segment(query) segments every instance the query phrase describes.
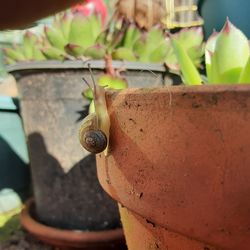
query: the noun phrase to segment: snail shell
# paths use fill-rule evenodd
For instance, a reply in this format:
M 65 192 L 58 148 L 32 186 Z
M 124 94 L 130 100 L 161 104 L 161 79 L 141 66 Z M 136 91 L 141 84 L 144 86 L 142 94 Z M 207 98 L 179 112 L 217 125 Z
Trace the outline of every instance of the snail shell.
M 107 138 L 105 134 L 100 130 L 87 130 L 82 134 L 82 138 L 80 138 L 81 145 L 88 151 L 92 153 L 96 154 L 100 153 L 106 149 L 107 145 Z
M 92 153 L 96 154 L 100 153 L 106 149 L 107 147 L 108 142 L 107 137 L 103 131 L 98 128 L 97 123 L 97 117 L 95 113 L 92 113 L 85 117 L 80 128 L 79 135 L 80 142 L 83 147 L 84 148 L 88 151 Z

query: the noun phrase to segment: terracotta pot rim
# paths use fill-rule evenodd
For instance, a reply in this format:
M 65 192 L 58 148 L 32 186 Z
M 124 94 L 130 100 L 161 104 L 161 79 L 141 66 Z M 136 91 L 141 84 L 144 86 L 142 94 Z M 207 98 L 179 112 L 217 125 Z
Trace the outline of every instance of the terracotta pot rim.
M 194 85 L 190 86 L 184 85 L 174 85 L 170 86 L 138 88 L 129 88 L 122 90 L 107 90 L 107 93 L 110 94 L 118 93 L 118 91 L 120 95 L 137 95 L 144 94 L 142 95 L 149 94 L 156 94 L 165 93 L 177 94 L 204 93 L 212 93 L 233 92 L 249 92 L 250 90 L 250 83 L 248 84 L 240 84 L 237 83 L 233 84 L 219 84 L 213 85 L 215 84 L 207 85 Z
M 26 202 L 25 206 L 22 211 L 20 216 L 21 224 L 28 232 L 37 238 L 45 242 L 50 243 L 55 243 L 55 245 L 62 245 L 73 246 L 81 246 L 79 245 L 87 246 L 91 246 L 111 243 L 114 241 L 118 241 L 124 239 L 123 233 L 123 229 L 121 228 L 99 231 L 92 232 L 76 230 L 66 230 L 55 228 L 42 224 L 30 216 L 30 207 L 34 204 L 34 199 L 31 199 Z

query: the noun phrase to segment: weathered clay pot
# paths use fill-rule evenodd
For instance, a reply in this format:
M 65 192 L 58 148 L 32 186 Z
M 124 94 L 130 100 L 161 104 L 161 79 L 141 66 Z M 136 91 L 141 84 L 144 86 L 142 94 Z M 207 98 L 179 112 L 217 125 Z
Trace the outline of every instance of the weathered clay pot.
M 26 204 L 26 206 L 21 213 L 21 222 L 24 228 L 39 240 L 40 240 L 55 247 L 55 249 L 60 250 L 72 250 L 76 249 L 89 250 L 125 250 L 123 232 L 121 228 L 110 230 L 91 232 L 83 231 L 79 231 L 65 230 L 59 229 L 42 224 L 36 220 L 34 205 L 35 205 L 33 200 L 29 200 Z
M 83 99 L 81 92 L 87 87 L 81 79 L 83 76 L 89 78 L 89 74 L 87 69 L 83 62 L 79 62 L 72 65 L 70 62 L 61 63 L 61 62 L 36 62 L 32 63 L 21 63 L 10 67 L 9 70 L 16 76 L 20 100 L 21 111 L 27 140 L 30 162 L 37 217 L 41 223 L 57 228 L 72 230 L 85 230 L 96 231 L 112 229 L 120 227 L 120 219 L 117 204 L 104 192 L 99 183 L 96 174 L 96 167 L 95 158 L 87 152 L 83 150 L 78 141 L 78 129 L 80 124 L 80 120 L 88 113 L 87 107 L 88 101 Z
M 249 198 L 250 184 L 250 85 L 225 85 L 221 86 L 177 87 L 149 89 L 130 89 L 119 92 L 107 93 L 107 100 L 111 121 L 110 155 L 106 157 L 101 154 L 97 156 L 98 166 L 98 174 L 102 187 L 116 200 L 122 204 L 121 212 L 127 242 L 129 250 L 161 249 L 166 250 L 209 250 L 213 249 L 248 250 L 250 245 L 250 202 Z

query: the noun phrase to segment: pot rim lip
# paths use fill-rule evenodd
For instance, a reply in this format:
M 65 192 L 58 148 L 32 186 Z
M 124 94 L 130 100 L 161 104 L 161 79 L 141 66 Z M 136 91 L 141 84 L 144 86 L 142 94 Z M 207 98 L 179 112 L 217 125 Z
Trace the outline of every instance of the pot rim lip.
M 55 228 L 45 225 L 32 218 L 30 214 L 30 208 L 35 202 L 33 197 L 26 202 L 24 207 L 20 215 L 21 225 L 31 234 L 35 236 L 39 239 L 44 239 L 44 242 L 63 242 L 68 245 L 73 245 L 77 244 L 82 243 L 86 245 L 91 245 L 101 243 L 105 243 L 111 242 L 115 240 L 120 240 L 124 237 L 122 228 L 118 228 L 114 229 L 98 231 L 89 231 L 71 230 L 67 230 Z
M 224 84 L 198 85 L 194 85 L 190 86 L 184 85 L 170 85 L 158 87 L 153 87 L 133 88 L 129 88 L 121 90 L 112 90 L 107 89 L 107 93 L 109 97 L 109 95 L 114 95 L 118 94 L 122 96 L 127 96 L 125 95 L 134 96 L 144 96 L 150 94 L 154 95 L 161 94 L 181 94 L 184 96 L 187 94 L 213 94 L 217 93 L 234 92 L 250 92 L 250 83 L 248 84 L 241 84 L 237 83 L 233 84 L 234 83 L 230 84 Z
M 47 60 L 45 61 L 22 62 L 15 63 L 17 64 L 10 65 L 5 68 L 8 73 L 13 73 L 17 71 L 32 70 L 63 70 L 67 69 L 71 70 L 84 69 L 88 69 L 88 62 L 92 69 L 105 69 L 105 60 L 67 60 L 63 61 L 53 60 Z M 128 70 L 155 71 L 164 73 L 168 70 L 163 64 L 155 63 L 146 63 L 136 62 L 122 61 L 112 60 L 112 64 L 114 68 L 125 68 Z

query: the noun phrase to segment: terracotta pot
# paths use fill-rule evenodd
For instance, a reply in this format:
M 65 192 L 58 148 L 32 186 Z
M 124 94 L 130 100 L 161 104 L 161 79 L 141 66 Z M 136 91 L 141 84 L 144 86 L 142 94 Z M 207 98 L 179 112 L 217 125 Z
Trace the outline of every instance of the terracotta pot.
M 174 87 L 150 89 L 131 89 L 107 94 L 108 109 L 111 117 L 111 128 L 110 155 L 106 158 L 101 154 L 97 156 L 98 166 L 98 175 L 102 186 L 112 197 L 124 206 L 121 210 L 124 229 L 129 250 L 160 249 L 196 250 L 213 249 L 248 250 L 250 245 L 250 202 L 249 198 L 250 184 L 250 85 L 225 85 L 224 86 Z
M 38 239 L 45 243 L 49 244 L 53 246 L 58 250 L 71 250 L 75 249 L 92 250 L 121 250 L 126 249 L 125 242 L 122 229 L 116 229 L 103 231 L 89 232 L 85 231 L 64 230 L 50 227 L 41 223 L 35 219 L 34 212 L 34 200 L 29 200 L 24 208 L 21 213 L 21 223 L 24 228 L 30 233 Z

